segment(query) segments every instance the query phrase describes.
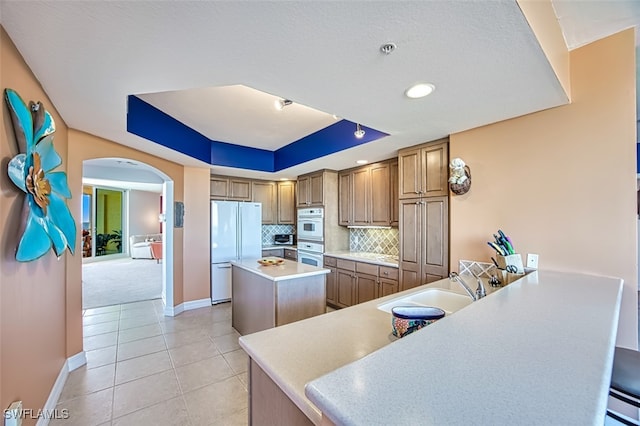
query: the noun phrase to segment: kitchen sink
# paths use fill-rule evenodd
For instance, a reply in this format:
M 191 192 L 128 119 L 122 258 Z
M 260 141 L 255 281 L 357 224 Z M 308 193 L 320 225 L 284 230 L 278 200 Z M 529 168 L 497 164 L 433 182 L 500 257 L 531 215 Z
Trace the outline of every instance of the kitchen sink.
M 446 290 L 435 288 L 429 288 L 422 291 L 391 300 L 380 305 L 378 305 L 378 309 L 390 313 L 392 308 L 396 306 L 426 306 L 437 307 L 445 311 L 446 314 L 450 314 L 472 303 L 471 298 L 466 295 L 456 293 Z

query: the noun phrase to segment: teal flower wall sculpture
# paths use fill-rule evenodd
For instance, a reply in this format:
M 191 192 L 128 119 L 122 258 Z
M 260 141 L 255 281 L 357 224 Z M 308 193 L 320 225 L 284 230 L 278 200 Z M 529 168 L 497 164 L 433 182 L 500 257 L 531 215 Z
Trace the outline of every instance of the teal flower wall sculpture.
M 58 257 L 62 255 L 67 247 L 72 254 L 75 250 L 76 238 L 76 225 L 65 201 L 72 196 L 68 186 L 66 172 L 52 171 L 63 162 L 53 146 L 54 120 L 40 102 L 36 103 L 30 101 L 28 106 L 14 90 L 5 88 L 5 99 L 10 111 L 15 135 L 20 153 L 9 162 L 8 175 L 15 185 L 26 193 L 28 210 L 26 225 L 16 252 L 16 260 L 25 262 L 32 261 L 46 254 L 52 247 Z

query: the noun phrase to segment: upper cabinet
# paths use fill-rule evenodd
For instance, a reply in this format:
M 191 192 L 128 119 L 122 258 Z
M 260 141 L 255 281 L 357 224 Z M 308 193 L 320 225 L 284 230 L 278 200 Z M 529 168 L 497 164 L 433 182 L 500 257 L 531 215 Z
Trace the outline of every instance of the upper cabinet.
M 277 183 L 277 224 L 295 224 L 296 215 L 295 208 L 295 181 L 283 181 Z
M 265 181 L 252 181 L 252 201 L 262 203 L 262 224 L 277 224 L 277 188 L 275 182 Z
M 363 226 L 384 226 L 397 225 L 398 221 L 397 216 L 398 207 L 397 190 L 397 160 L 393 160 L 377 163 L 362 167 L 341 172 L 339 176 L 339 191 L 340 209 L 339 224 L 346 226 L 354 225 Z
M 243 179 L 226 176 L 218 176 L 212 175 L 210 179 L 210 199 L 234 201 L 247 201 L 258 202 L 262 204 L 262 224 L 295 224 L 295 182 L 291 181 L 275 182 L 271 181 Z
M 297 180 L 297 206 L 301 207 L 310 206 L 319 206 L 324 204 L 323 191 L 323 172 L 321 171 L 299 176 Z
M 431 197 L 444 196 L 448 195 L 448 139 L 443 139 L 414 147 L 405 149 L 399 151 L 399 199 L 405 199 L 421 197 Z
M 211 199 L 239 201 L 252 201 L 252 185 L 250 180 L 225 176 L 214 176 L 212 175 L 210 179 L 210 195 Z

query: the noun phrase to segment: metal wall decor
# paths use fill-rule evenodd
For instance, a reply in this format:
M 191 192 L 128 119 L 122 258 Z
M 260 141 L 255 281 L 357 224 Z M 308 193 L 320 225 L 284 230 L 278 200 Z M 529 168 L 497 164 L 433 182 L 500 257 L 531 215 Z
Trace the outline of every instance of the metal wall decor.
M 8 163 L 8 175 L 16 186 L 26 193 L 25 210 L 26 222 L 22 223 L 21 236 L 16 253 L 16 260 L 23 262 L 35 261 L 53 248 L 59 258 L 68 247 L 70 253 L 75 253 L 76 237 L 76 225 L 65 201 L 73 196 L 68 186 L 66 173 L 61 171 L 52 171 L 62 164 L 62 159 L 55 150 L 53 144 L 53 135 L 55 131 L 55 123 L 50 113 L 46 111 L 42 103 L 30 101 L 28 106 L 14 90 L 5 88 L 4 95 L 10 112 L 19 153 Z

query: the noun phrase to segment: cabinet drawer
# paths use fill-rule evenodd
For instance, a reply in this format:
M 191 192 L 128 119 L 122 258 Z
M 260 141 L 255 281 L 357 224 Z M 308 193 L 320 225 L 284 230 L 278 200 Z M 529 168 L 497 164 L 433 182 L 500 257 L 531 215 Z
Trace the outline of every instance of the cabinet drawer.
M 378 265 L 376 265 L 368 263 L 361 262 L 357 262 L 356 265 L 356 272 L 378 276 Z
M 270 257 L 268 256 L 280 257 L 280 258 L 284 257 L 284 249 L 265 249 L 267 250 L 262 250 L 262 257 Z
M 327 266 L 336 267 L 337 259 L 332 257 L 324 256 L 324 265 Z
M 337 259 L 337 268 L 350 271 L 354 271 L 355 273 L 355 261 L 348 260 L 342 259 Z
M 287 260 L 288 259 L 296 261 L 297 259 L 297 251 L 295 250 L 288 249 L 284 249 L 284 256 Z
M 394 280 L 398 280 L 398 268 L 387 267 L 385 266 L 380 266 L 380 271 L 379 276 L 383 278 L 386 278 Z

